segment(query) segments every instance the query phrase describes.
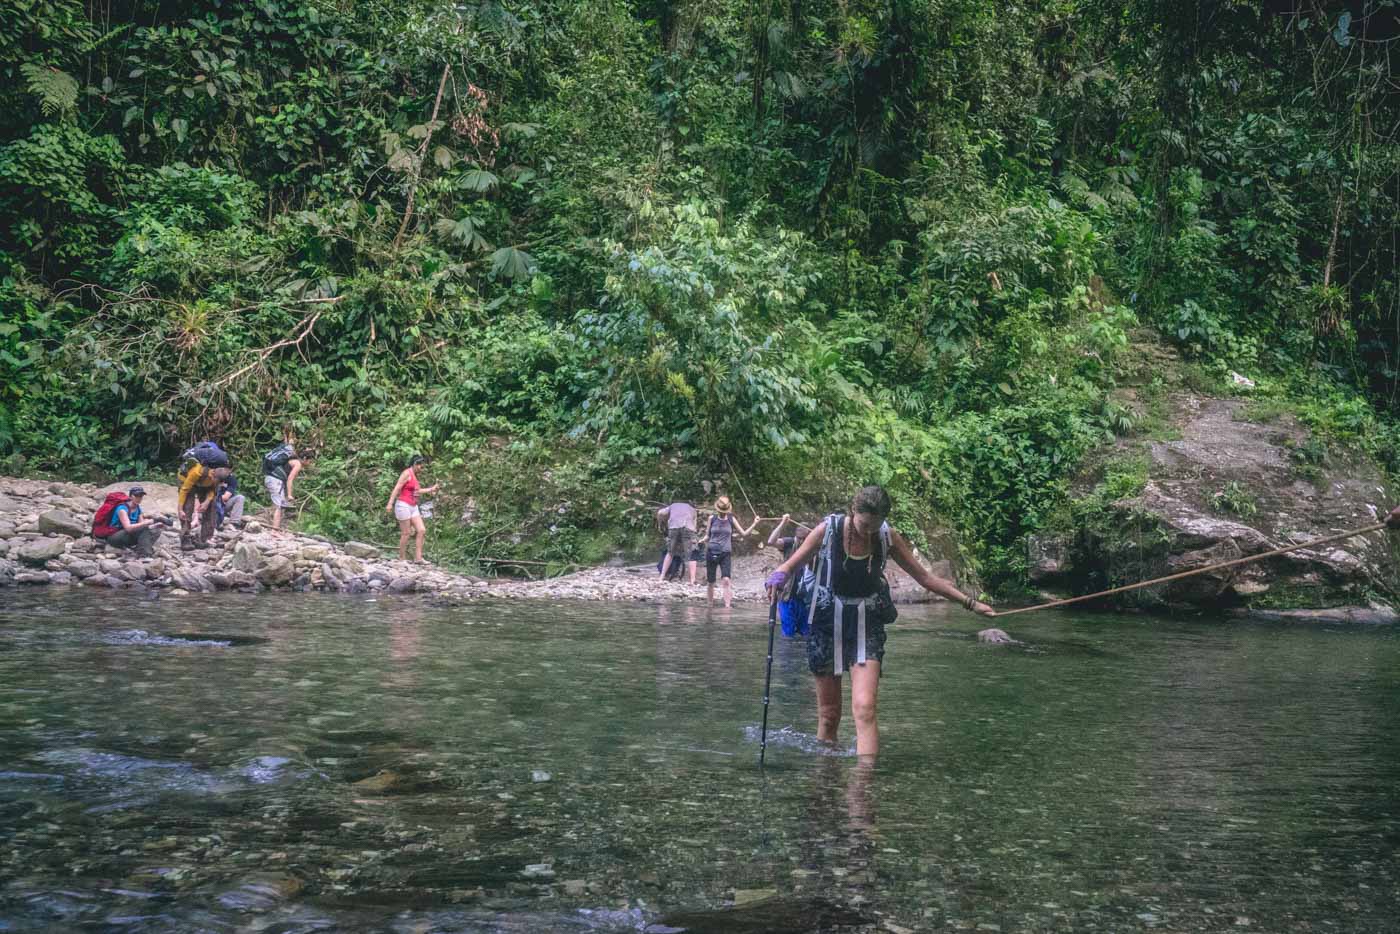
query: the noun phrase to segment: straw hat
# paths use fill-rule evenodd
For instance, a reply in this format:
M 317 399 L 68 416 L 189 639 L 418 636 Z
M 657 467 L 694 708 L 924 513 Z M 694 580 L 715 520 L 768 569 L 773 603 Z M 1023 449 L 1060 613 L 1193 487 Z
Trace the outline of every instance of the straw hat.
M 718 514 L 723 515 L 729 514 L 732 510 L 730 499 L 726 496 L 720 496 L 715 503 L 715 509 Z

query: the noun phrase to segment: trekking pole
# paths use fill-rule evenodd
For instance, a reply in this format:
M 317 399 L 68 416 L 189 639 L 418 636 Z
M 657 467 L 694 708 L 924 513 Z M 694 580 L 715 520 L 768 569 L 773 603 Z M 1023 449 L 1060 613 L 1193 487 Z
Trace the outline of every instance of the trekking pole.
M 777 615 L 777 601 L 775 592 L 770 599 L 769 630 L 765 680 L 762 702 L 763 706 L 760 749 L 760 768 L 763 768 L 766 750 L 766 740 L 773 661 L 773 652 Z

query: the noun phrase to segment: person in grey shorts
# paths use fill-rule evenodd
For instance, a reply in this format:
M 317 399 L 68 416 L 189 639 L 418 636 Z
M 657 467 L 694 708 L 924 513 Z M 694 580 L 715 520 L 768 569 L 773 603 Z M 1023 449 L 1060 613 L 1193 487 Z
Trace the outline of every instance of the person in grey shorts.
M 274 507 L 272 526 L 274 530 L 280 529 L 284 510 L 293 506 L 293 482 L 304 466 L 302 459 L 298 457 L 290 434 L 288 434 L 283 443 L 263 456 L 263 468 L 265 488 Z
M 665 521 L 668 541 L 668 551 L 663 563 L 659 577 L 663 582 L 666 578 L 672 563 L 677 560 L 688 560 L 690 585 L 696 585 L 697 566 L 698 562 L 692 556 L 698 516 L 694 506 L 688 502 L 678 501 L 657 511 L 656 516 L 659 527 Z

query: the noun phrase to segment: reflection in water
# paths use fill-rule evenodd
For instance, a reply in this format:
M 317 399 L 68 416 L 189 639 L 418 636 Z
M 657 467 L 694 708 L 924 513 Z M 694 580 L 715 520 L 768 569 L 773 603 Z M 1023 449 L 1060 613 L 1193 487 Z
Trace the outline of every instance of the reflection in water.
M 1389 930 L 1400 874 L 1400 639 L 1394 631 L 1232 626 L 1072 615 L 1042 619 L 1031 646 L 1007 651 L 948 636 L 968 621 L 949 608 L 910 608 L 890 633 L 892 691 L 882 692 L 883 755 L 873 768 L 814 740 L 812 687 L 800 641 L 777 642 L 767 769 L 755 765 L 768 623 L 762 609 L 509 603 L 443 610 L 412 600 L 214 597 L 197 603 L 117 594 L 7 592 L 0 614 L 0 929 L 520 931 L 1111 930 Z

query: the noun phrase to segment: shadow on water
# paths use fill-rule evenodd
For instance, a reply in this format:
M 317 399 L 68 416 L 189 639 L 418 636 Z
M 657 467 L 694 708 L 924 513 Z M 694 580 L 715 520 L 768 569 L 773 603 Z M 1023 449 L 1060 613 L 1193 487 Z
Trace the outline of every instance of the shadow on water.
M 236 647 L 268 644 L 271 640 L 266 638 L 244 635 L 237 635 L 206 633 L 173 633 L 167 635 L 168 639 L 200 644 L 215 643 Z
M 801 899 L 774 898 L 741 907 L 680 912 L 665 915 L 660 922 L 649 925 L 644 929 L 647 934 L 776 934 L 814 934 L 844 927 L 873 924 L 876 920 L 873 915 L 817 897 Z
M 101 641 L 114 645 L 175 646 L 237 647 L 268 644 L 271 640 L 256 636 L 185 632 L 181 633 L 159 634 L 140 629 L 129 629 L 106 632 L 101 637 Z

